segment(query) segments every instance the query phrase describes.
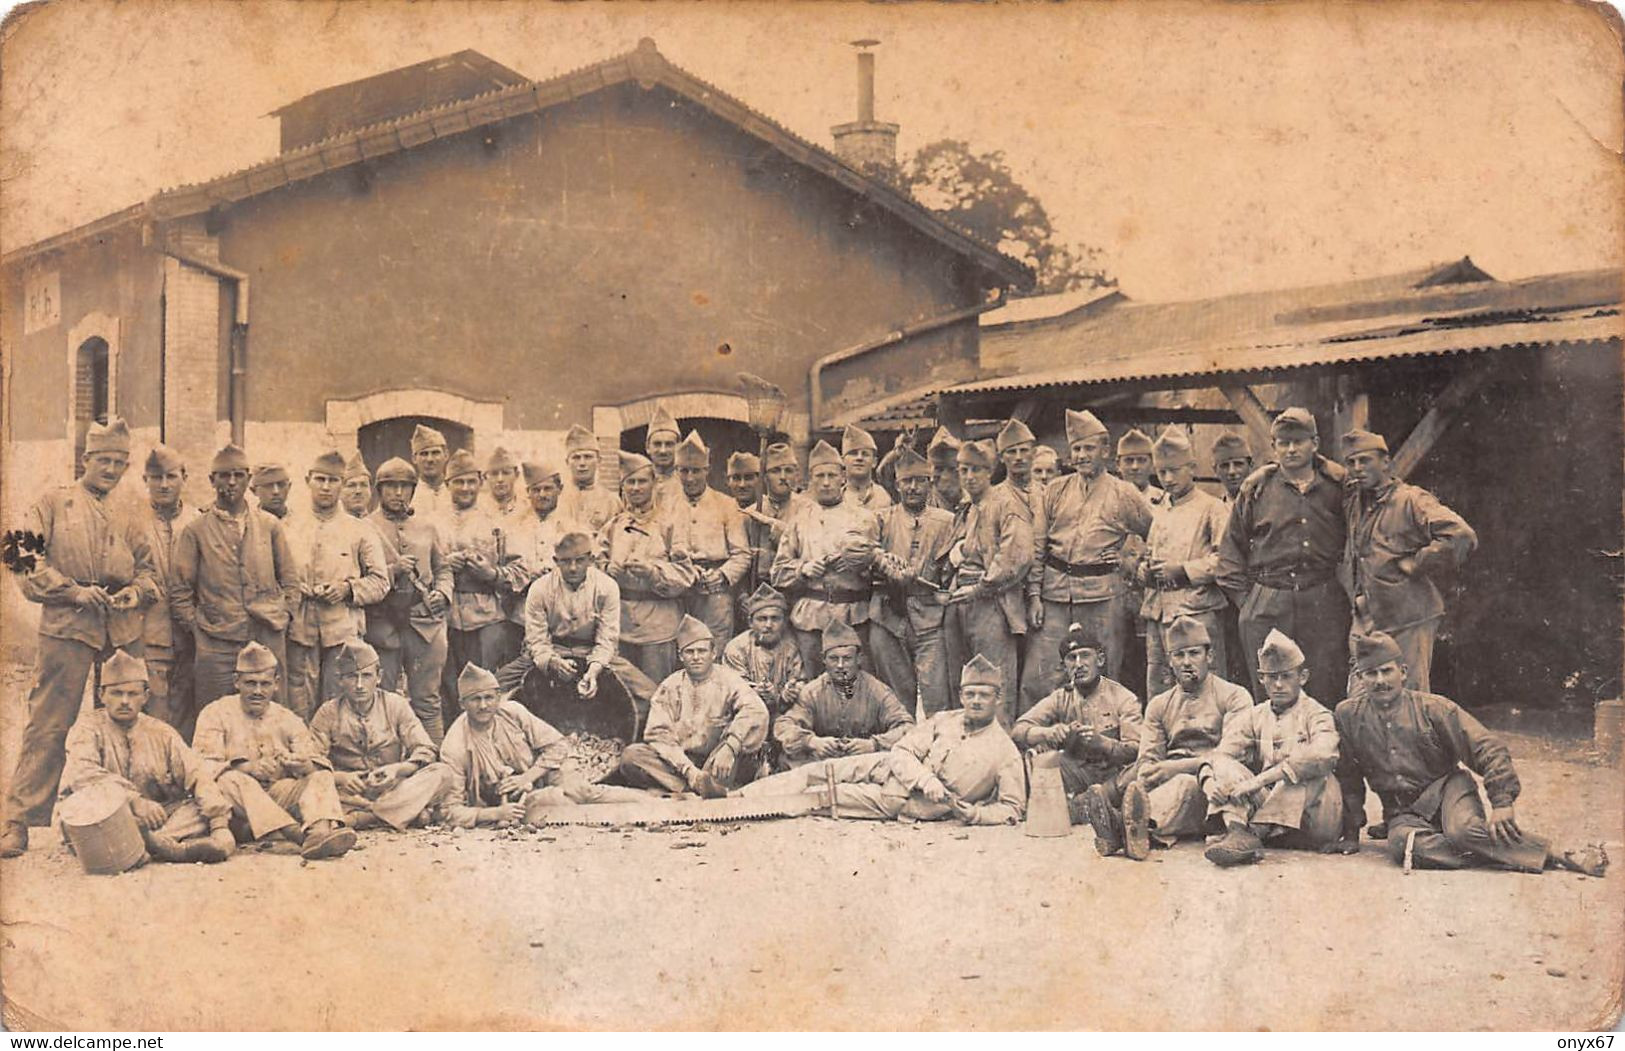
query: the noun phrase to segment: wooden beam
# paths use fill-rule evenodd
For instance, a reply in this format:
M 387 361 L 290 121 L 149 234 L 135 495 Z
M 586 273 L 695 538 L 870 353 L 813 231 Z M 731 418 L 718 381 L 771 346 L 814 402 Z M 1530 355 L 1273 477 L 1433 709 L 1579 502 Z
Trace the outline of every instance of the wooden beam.
M 1219 388 L 1248 428 L 1254 449 L 1267 451 L 1271 448 L 1270 429 L 1272 418 L 1263 404 L 1246 384 L 1221 384 Z
M 1332 434 L 1329 442 L 1322 443 L 1324 453 L 1334 459 L 1339 459 L 1341 451 L 1338 447 L 1343 435 L 1354 429 L 1369 429 L 1369 396 L 1359 386 L 1357 377 L 1348 373 L 1340 373 L 1335 379 L 1332 420 Z
M 1415 426 L 1394 456 L 1392 465 L 1395 476 L 1404 480 L 1422 462 L 1465 405 L 1495 377 L 1488 363 L 1474 362 L 1469 364 L 1450 381 L 1427 412 Z

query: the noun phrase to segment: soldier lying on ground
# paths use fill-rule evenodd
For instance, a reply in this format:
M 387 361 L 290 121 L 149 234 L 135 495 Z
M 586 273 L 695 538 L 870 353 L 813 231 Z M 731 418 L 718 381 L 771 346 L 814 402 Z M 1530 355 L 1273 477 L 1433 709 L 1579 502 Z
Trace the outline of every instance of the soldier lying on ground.
M 819 792 L 829 804 L 827 781 L 834 780 L 833 808 L 838 816 L 873 819 L 941 820 L 951 817 L 970 825 L 1014 824 L 1024 812 L 1024 778 L 1019 751 L 995 718 L 1003 691 L 999 668 L 978 653 L 963 669 L 960 683 L 962 708 L 941 712 L 908 732 L 887 752 L 850 756 L 806 765 L 748 786 L 738 794 L 749 797 Z

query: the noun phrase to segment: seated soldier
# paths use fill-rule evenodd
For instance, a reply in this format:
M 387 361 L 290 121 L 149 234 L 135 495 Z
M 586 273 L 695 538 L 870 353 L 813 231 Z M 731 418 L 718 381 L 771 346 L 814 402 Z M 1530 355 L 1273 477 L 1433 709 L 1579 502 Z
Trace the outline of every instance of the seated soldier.
M 524 641 L 519 657 L 497 671 L 499 686 L 506 693 L 519 688 L 533 667 L 554 683 L 571 684 L 582 700 L 596 697 L 602 672 L 609 670 L 627 690 L 642 717 L 656 684 L 618 652 L 622 612 L 619 584 L 592 563 L 592 540 L 572 525 L 559 539 L 551 556 L 557 571 L 543 573 L 535 578 L 524 597 Z
M 213 701 L 198 716 L 193 745 L 201 757 L 220 765 L 217 784 L 232 807 L 233 830 L 239 841 L 259 841 L 275 832 L 300 845 L 302 857 L 313 860 L 343 856 L 356 842 L 355 832 L 345 825 L 329 758 L 297 714 L 272 700 L 279 690 L 280 671 L 273 652 L 252 641 L 237 655 L 234 693 Z
M 406 697 L 380 687 L 380 656 L 372 646 L 358 639 L 342 644 L 334 662 L 340 696 L 324 703 L 313 718 L 310 729 L 332 764 L 338 797 L 352 828 L 362 829 L 384 824 L 397 830 L 428 821 L 436 805 L 454 784 L 449 766 L 437 761 L 437 750 Z
M 1264 844 L 1314 850 L 1336 841 L 1342 830 L 1342 798 L 1332 773 L 1337 765 L 1339 740 L 1332 713 L 1302 691 L 1310 676 L 1302 649 L 1279 630 L 1272 628 L 1258 654 L 1259 680 L 1269 699 L 1226 721 L 1221 741 L 1199 776 L 1212 813 L 1222 816 L 1227 830 L 1223 838 L 1209 846 L 1204 855 L 1218 866 L 1254 863 L 1262 858 Z
M 1209 808 L 1198 777 L 1220 742 L 1228 722 L 1254 707 L 1247 691 L 1210 672 L 1211 644 L 1206 626 L 1191 617 L 1179 617 L 1164 630 L 1169 659 L 1177 684 L 1149 701 L 1144 717 L 1134 780 L 1125 787 L 1122 815 L 1110 814 L 1111 827 L 1094 831 L 1110 845 L 1121 841 L 1125 854 L 1136 861 L 1148 857 L 1152 845 L 1171 846 L 1178 838 L 1204 835 Z
M 444 821 L 454 827 L 503 826 L 521 822 L 534 815 L 533 808 L 571 803 L 589 804 L 648 800 L 646 794 L 630 789 L 591 784 L 568 764 L 566 740 L 560 732 L 500 691 L 495 674 L 471 663 L 464 667 L 456 682 L 462 713 L 447 732 L 440 753 L 453 785 L 441 808 Z
M 1096 811 L 1094 824 L 1105 830 L 1115 829 L 1108 815 L 1119 813 L 1126 785 L 1133 779 L 1140 738 L 1141 712 L 1139 700 L 1131 690 L 1102 675 L 1107 653 L 1101 640 L 1074 622 L 1060 645 L 1062 662 L 1070 681 L 1042 699 L 1018 719 L 1010 736 L 1018 746 L 1038 751 L 1059 750 L 1062 781 L 1074 825 L 1090 820 L 1091 807 Z M 1104 855 L 1122 846 L 1097 832 L 1096 847 Z
M 742 676 L 767 706 L 770 721 L 783 714 L 796 700 L 803 685 L 803 668 L 800 651 L 787 629 L 788 599 L 765 582 L 745 600 L 748 628 L 727 643 L 723 651 L 723 662 Z M 781 748 L 771 734 L 764 746 L 762 768 L 769 773 L 778 768 Z
M 914 719 L 888 686 L 859 667 L 862 646 L 856 632 L 844 622 L 834 621 L 821 633 L 825 672 L 802 687 L 796 703 L 773 723 L 773 734 L 781 746 L 788 766 L 793 767 L 814 761 L 868 753 L 886 752 L 914 725 Z
M 951 817 L 970 825 L 1014 824 L 1024 813 L 1025 780 L 1020 753 L 995 717 L 1003 695 L 1001 669 L 979 654 L 963 667 L 960 686 L 961 708 L 940 712 L 908 731 L 888 752 L 849 756 L 806 765 L 749 785 L 738 794 L 751 797 L 815 792 L 828 804 L 827 781 L 835 781 L 833 806 L 838 816 L 873 819 L 939 820 Z
M 1360 827 L 1364 819 L 1367 781 L 1381 799 L 1390 857 L 1405 867 L 1458 869 L 1476 865 L 1498 865 L 1531 873 L 1555 866 L 1593 876 L 1603 875 L 1609 860 L 1600 843 L 1566 850 L 1520 828 L 1513 808 L 1521 787 L 1506 744 L 1448 698 L 1404 687 L 1408 670 L 1400 647 L 1388 634 L 1378 632 L 1354 638 L 1354 666 L 1364 690 L 1336 706 L 1335 720 L 1341 743 L 1337 775 L 1343 794 L 1343 839 L 1323 850 L 1356 853 Z
M 220 862 L 232 855 L 235 845 L 228 826 L 231 808 L 214 781 L 213 773 L 171 726 L 142 712 L 150 694 L 146 663 L 119 650 L 102 666 L 98 698 L 103 706 L 81 716 L 68 732 L 61 796 L 109 782 L 126 791 L 148 852 L 156 860 L 170 862 Z
M 715 640 L 706 624 L 686 614 L 680 623 L 676 640 L 682 669 L 665 678 L 653 696 L 642 742 L 629 745 L 623 753 L 620 771 L 629 784 L 675 792 L 690 790 L 708 798 L 718 798 L 756 773 L 768 726 L 767 706 L 737 671 L 716 664 Z

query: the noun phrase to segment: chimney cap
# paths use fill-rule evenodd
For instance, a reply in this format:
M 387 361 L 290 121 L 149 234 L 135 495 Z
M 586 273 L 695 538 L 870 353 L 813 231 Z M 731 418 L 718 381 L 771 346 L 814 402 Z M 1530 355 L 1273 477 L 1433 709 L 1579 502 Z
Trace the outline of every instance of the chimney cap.
M 851 46 L 862 49 L 866 49 L 870 47 L 878 46 L 881 42 L 879 39 L 866 39 L 854 40 L 850 42 Z

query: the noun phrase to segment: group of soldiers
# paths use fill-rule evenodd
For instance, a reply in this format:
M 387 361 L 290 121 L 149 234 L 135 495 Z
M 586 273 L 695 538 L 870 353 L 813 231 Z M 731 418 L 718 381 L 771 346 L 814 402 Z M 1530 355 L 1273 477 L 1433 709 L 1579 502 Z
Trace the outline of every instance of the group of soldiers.
M 1134 429 L 1115 443 L 1092 412 L 1065 412 L 1066 461 L 1013 418 L 990 440 L 902 439 L 884 455 L 861 427 L 812 446 L 804 467 L 785 443 L 727 457 L 727 493 L 710 488 L 711 450 L 660 407 L 647 428 L 646 454 L 620 452 L 618 492 L 599 485 L 599 441 L 579 425 L 568 432 L 564 467 L 494 449 L 483 464 L 425 425 L 411 435 L 411 462 L 322 453 L 304 472 L 307 506 L 290 507 L 291 473 L 228 444 L 209 464 L 210 508 L 184 507 L 185 463 L 161 445 L 145 460 L 143 513 L 121 517 L 107 501 L 129 465 L 130 434 L 121 420 L 89 428 L 79 483 L 46 494 L 30 513 L 39 559 L 14 568 L 26 596 L 42 605 L 37 673 L 0 839 L 0 856 L 20 855 L 59 797 L 102 783 L 123 789 L 155 859 L 221 861 L 243 842 L 287 838 L 309 859 L 343 855 L 361 827 L 501 825 L 538 819 L 540 808 L 670 797 L 817 793 L 834 811 L 856 817 L 1013 823 L 1027 806 L 1023 749 L 1059 766 L 1074 822 L 1092 825 L 1097 850 L 1138 860 L 1182 838 L 1208 838 L 1206 856 L 1220 866 L 1258 861 L 1267 846 L 1357 852 L 1368 786 L 1382 799 L 1383 821 L 1369 829 L 1404 866 L 1605 869 L 1601 847 L 1563 850 L 1520 828 L 1513 810 L 1520 786 L 1506 746 L 1454 702 L 1428 691 L 1432 645 L 1444 606 L 1439 584 L 1477 544 L 1472 528 L 1428 492 L 1397 479 L 1384 438 L 1360 429 L 1341 436 L 1341 464 L 1322 455 L 1314 416 L 1291 407 L 1273 419 L 1270 462 L 1255 468 L 1246 439 L 1227 431 L 1212 447 L 1223 498 L 1201 489 L 1191 436 L 1176 426 L 1154 439 Z M 634 701 L 639 729 L 607 779 L 584 776 L 561 734 L 523 702 L 531 685 L 598 699 L 608 676 Z M 97 705 L 79 715 L 93 673 Z

